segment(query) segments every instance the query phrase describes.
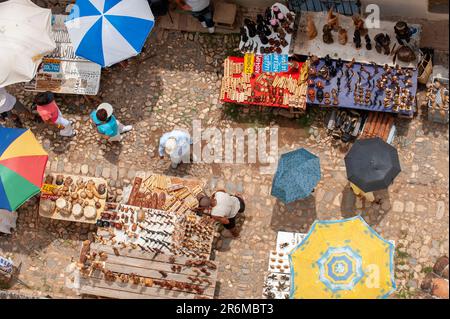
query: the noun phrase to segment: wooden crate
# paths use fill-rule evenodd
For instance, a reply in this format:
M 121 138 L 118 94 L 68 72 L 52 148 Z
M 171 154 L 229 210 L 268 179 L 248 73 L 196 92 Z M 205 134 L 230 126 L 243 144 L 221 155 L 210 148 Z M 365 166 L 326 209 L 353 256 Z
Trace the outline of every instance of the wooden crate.
M 363 130 L 359 138 L 370 138 L 379 137 L 385 141 L 387 141 L 390 132 L 393 126 L 394 122 L 394 118 L 392 114 L 387 113 L 375 112 L 371 112 L 368 116 L 365 123 Z
M 218 27 L 226 28 L 231 30 L 235 28 L 236 17 L 237 11 L 237 5 L 235 4 L 223 2 L 219 2 L 215 4 L 213 20 Z
M 175 261 L 171 262 L 171 256 L 162 254 L 150 254 L 146 252 L 129 249 L 122 249 L 116 248 L 117 255 L 111 246 L 99 244 L 91 244 L 89 250 L 82 248 L 81 254 L 105 252 L 108 257 L 103 261 L 105 269 L 115 273 L 140 276 L 157 281 L 174 281 L 183 283 L 192 284 L 190 278 L 208 279 L 211 283 L 195 283 L 204 290 L 202 294 L 192 291 L 175 287 L 171 289 L 159 286 L 155 284 L 150 287 L 140 284 L 136 285 L 128 282 L 124 283 L 119 280 L 111 281 L 105 280 L 103 273 L 99 270 L 92 271 L 89 275 L 80 275 L 80 293 L 90 295 L 119 299 L 213 299 L 217 277 L 217 262 L 207 261 L 215 265 L 215 269 L 208 269 L 210 275 L 208 276 L 202 272 L 197 270 L 201 267 L 191 266 L 187 266 L 186 263 L 193 260 L 185 257 L 176 257 Z M 183 267 L 180 272 L 175 272 L 171 269 L 174 265 Z M 164 279 L 161 272 L 167 274 Z M 85 260 L 82 255 L 79 260 Z

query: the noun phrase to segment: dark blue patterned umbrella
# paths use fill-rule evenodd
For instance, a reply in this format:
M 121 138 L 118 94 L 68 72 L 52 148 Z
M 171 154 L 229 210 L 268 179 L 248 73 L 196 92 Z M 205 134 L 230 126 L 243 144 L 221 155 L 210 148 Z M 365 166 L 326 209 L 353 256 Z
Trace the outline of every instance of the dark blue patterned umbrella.
M 278 165 L 277 171 L 274 177 L 272 185 L 271 195 L 276 197 L 285 203 L 289 203 L 309 196 L 320 180 L 321 175 L 320 170 L 320 162 L 319 158 L 305 149 L 301 148 L 281 155 Z

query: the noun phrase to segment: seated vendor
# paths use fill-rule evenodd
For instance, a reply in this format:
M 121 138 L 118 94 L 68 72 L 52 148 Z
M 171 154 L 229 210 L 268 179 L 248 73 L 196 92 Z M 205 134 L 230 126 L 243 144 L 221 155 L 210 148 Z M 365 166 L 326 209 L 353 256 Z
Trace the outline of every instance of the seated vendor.
M 218 190 L 209 197 L 204 194 L 198 195 L 199 205 L 197 211 L 211 215 L 211 217 L 223 224 L 225 231 L 221 234 L 225 237 L 239 237 L 239 232 L 236 226 L 236 218 L 239 213 L 243 213 L 245 210 L 245 202 L 239 195 L 231 195 L 223 190 Z

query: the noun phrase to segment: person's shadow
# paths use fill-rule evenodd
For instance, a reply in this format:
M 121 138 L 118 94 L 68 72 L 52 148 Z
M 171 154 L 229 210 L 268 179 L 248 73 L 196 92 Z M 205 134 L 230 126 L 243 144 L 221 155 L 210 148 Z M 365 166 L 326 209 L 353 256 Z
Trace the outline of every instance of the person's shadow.
M 315 198 L 312 194 L 306 198 L 287 204 L 283 203 L 278 198 L 273 208 L 270 226 L 274 231 L 280 231 L 301 232 L 306 233 L 317 217 Z

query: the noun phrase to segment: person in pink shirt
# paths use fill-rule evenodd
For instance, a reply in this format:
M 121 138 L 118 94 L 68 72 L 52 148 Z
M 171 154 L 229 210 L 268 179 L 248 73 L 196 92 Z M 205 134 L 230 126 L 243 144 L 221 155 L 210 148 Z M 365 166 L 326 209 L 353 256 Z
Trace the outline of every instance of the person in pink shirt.
M 56 125 L 63 128 L 60 131 L 60 135 L 66 137 L 72 137 L 76 134 L 73 129 L 72 122 L 64 118 L 55 101 L 54 96 L 51 92 L 42 92 L 36 96 L 34 101 L 37 106 L 37 111 L 41 118 L 44 122 L 49 124 Z

